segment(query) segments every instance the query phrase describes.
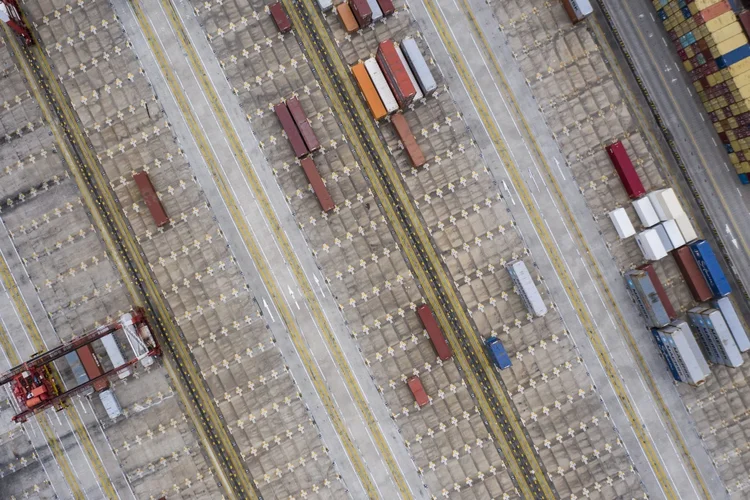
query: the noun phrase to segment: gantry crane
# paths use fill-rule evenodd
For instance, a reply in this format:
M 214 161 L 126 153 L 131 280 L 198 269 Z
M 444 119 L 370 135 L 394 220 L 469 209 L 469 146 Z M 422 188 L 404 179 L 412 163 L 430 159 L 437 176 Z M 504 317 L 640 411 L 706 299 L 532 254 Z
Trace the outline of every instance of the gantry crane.
M 22 19 L 18 5 L 17 0 L 0 0 L 0 21 L 6 23 L 9 28 L 23 41 L 25 45 L 31 45 L 33 42 L 30 31 Z

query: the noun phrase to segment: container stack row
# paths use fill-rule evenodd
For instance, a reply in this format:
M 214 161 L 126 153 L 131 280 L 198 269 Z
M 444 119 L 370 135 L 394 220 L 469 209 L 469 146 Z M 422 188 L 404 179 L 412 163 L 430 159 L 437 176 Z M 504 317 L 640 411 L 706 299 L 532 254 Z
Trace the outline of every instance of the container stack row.
M 353 33 L 373 23 L 393 14 L 395 10 L 392 0 L 350 0 L 341 3 L 336 6 L 337 13 L 347 33 Z

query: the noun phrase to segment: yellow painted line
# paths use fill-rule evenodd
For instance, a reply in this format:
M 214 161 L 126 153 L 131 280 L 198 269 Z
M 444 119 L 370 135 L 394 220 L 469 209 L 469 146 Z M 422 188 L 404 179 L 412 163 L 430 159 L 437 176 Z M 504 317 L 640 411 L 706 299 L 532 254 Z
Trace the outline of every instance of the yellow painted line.
M 209 395 L 174 322 L 173 317 L 155 283 L 125 220 L 93 155 L 79 127 L 75 116 L 37 40 L 30 50 L 32 61 L 44 76 L 44 80 L 55 99 L 48 104 L 63 115 L 65 130 L 73 136 L 73 146 L 77 147 L 86 162 L 86 168 L 77 161 L 36 82 L 37 78 L 22 55 L 17 59 L 23 70 L 71 171 L 95 225 L 135 304 L 151 308 L 162 328 L 166 331 L 170 347 L 176 350 L 174 361 L 165 356 L 165 365 L 173 376 L 175 367 L 169 363 L 176 363 L 186 376 L 192 396 L 186 396 L 179 377 L 173 379 L 184 404 L 193 420 L 194 426 L 213 465 L 214 470 L 229 497 L 258 499 L 251 480 L 233 445 L 228 432 L 218 415 L 213 400 Z M 115 227 L 117 237 L 126 250 L 135 267 L 135 274 L 130 272 L 118 245 L 105 220 L 104 215 Z M 103 196 L 95 200 L 88 185 L 89 179 Z M 213 446 L 218 448 L 217 452 L 229 461 L 228 470 L 225 470 Z M 145 303 L 137 285 L 140 281 L 144 287 L 149 304 Z M 205 419 L 197 415 L 191 407 L 196 403 L 204 413 Z M 239 493 L 233 486 L 233 480 L 238 485 Z
M 423 0 L 454 62 L 459 69 L 459 73 L 505 165 L 553 264 L 615 391 L 656 476 L 668 498 L 678 498 L 667 472 L 628 394 L 625 386 L 585 306 L 551 237 L 515 164 L 510 156 L 488 108 L 466 67 L 460 51 L 456 46 L 442 17 L 431 0 Z M 519 106 L 466 0 L 462 0 L 465 9 L 489 56 L 505 90 L 504 94 L 512 103 L 517 117 L 529 138 L 555 192 L 557 200 L 576 236 L 576 243 L 584 249 L 590 267 L 594 269 L 598 282 L 604 290 L 622 325 L 630 335 L 608 287 L 556 180 L 520 110 Z
M 400 175 L 392 164 L 358 93 L 354 88 L 349 73 L 317 11 L 317 7 L 309 0 L 302 1 L 314 26 L 312 30 L 307 30 L 292 0 L 282 0 L 297 28 L 296 32 L 304 45 L 350 141 L 365 170 L 393 228 L 401 248 L 411 265 L 426 297 L 453 348 L 454 355 L 477 399 L 477 403 L 488 423 L 490 430 L 508 462 L 508 466 L 516 481 L 523 497 L 533 498 L 532 488 L 541 490 L 545 498 L 556 498 L 544 472 L 541 468 L 507 397 L 494 374 L 494 368 L 484 353 L 484 348 L 456 294 L 451 280 L 447 276 L 426 232 L 422 226 L 411 200 L 400 181 Z M 381 180 L 363 143 L 364 139 L 349 118 L 339 90 L 332 82 L 312 40 L 313 36 L 322 42 L 344 86 L 344 91 L 356 110 L 358 123 L 363 125 L 381 163 L 386 168 L 388 179 Z M 399 207 L 407 213 L 409 229 L 417 233 L 422 247 L 429 254 L 429 262 L 425 262 L 419 257 L 396 212 L 396 208 L 389 198 L 383 182 L 387 182 L 397 190 Z M 473 364 L 465 353 L 447 316 L 456 317 L 466 333 L 466 339 L 477 356 L 480 365 Z M 431 266 L 449 298 L 452 310 L 445 310 L 434 288 L 434 273 L 431 277 L 425 269 Z M 492 405 L 483 392 L 483 384 L 488 384 L 498 400 L 498 405 Z M 532 470 L 523 470 L 515 457 L 521 453 Z M 499 410 L 507 420 L 501 423 L 496 415 Z M 481 383 L 475 371 L 481 370 L 483 377 Z M 511 436 L 511 442 L 506 435 L 506 430 Z
M 218 160 L 213 153 L 209 142 L 191 108 L 188 100 L 138 0 L 130 0 L 142 31 L 180 109 L 249 252 L 253 259 L 273 301 L 289 332 L 290 336 L 353 465 L 370 499 L 379 497 L 376 488 L 319 369 L 309 350 L 284 297 L 243 214 L 234 197 Z M 404 498 L 411 498 L 410 490 L 354 376 L 307 278 L 280 224 L 272 206 L 229 118 L 194 48 L 190 42 L 178 14 L 169 0 L 162 0 L 163 5 L 176 34 L 224 132 L 236 159 L 240 163 L 258 202 L 275 236 L 329 348 L 366 423 Z

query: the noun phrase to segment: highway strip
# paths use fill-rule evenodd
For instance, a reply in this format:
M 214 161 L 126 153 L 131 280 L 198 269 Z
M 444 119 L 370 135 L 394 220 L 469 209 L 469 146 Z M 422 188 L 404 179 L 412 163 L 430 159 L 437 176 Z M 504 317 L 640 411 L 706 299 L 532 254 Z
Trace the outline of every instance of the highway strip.
M 240 458 L 235 445 L 222 421 L 198 371 L 171 313 L 151 275 L 138 246 L 84 136 L 75 115 L 37 40 L 35 44 L 19 53 L 18 60 L 55 136 L 95 226 L 133 299 L 134 305 L 146 307 L 156 321 L 151 321 L 151 326 L 156 329 L 162 346 L 173 358 L 165 357 L 165 365 L 173 380 L 215 471 L 227 494 L 234 498 L 257 498 L 254 486 Z
M 276 212 L 232 121 L 188 33 L 180 14 L 170 2 L 163 0 L 161 13 L 153 6 L 145 6 L 134 0 L 131 5 L 143 34 L 194 141 L 230 215 L 232 222 L 262 279 L 264 289 L 287 328 L 295 349 L 320 399 L 364 491 L 370 498 L 397 495 L 407 499 L 423 495 L 421 483 L 401 439 L 393 440 L 397 431 L 387 432 L 391 439 L 386 439 L 382 426 L 391 427 L 388 413 L 373 384 L 370 398 L 365 396 L 362 385 L 371 381 L 366 373 L 366 381 L 355 375 L 324 310 Z M 174 63 L 165 51 L 165 40 L 174 35 L 187 55 L 192 74 L 182 79 L 173 71 Z M 255 230 L 249 224 L 250 217 L 238 203 L 238 197 L 245 187 L 249 188 L 265 223 Z M 301 290 L 306 309 L 293 313 L 288 297 L 283 293 L 279 278 L 293 277 L 292 286 Z M 231 153 L 222 163 L 218 156 L 226 146 L 210 139 L 205 128 L 213 128 L 208 124 L 214 124 L 223 134 Z M 372 474 L 378 460 L 370 460 L 367 464 L 363 459 L 371 445 L 369 440 L 375 443 L 380 457 L 387 467 L 383 473 Z M 199 100 L 189 100 L 185 94 L 186 84 L 193 88 L 193 80 L 199 85 L 208 106 L 198 106 Z M 245 176 L 247 186 L 230 184 L 227 175 L 233 161 Z M 270 233 L 283 259 L 275 259 L 274 246 L 268 245 L 263 250 L 258 242 L 258 230 Z M 168 20 L 173 32 L 160 36 L 151 23 L 160 14 Z M 341 380 L 321 372 L 320 365 L 326 356 L 331 356 Z M 348 411 L 348 419 L 342 413 L 348 404 L 355 407 L 361 417 Z M 393 447 L 403 447 L 402 460 L 396 460 Z M 286 263 L 280 272 L 275 272 L 271 261 Z M 373 413 L 372 404 L 384 406 L 377 419 Z M 325 343 L 321 346 L 312 336 L 316 332 Z M 309 318 L 310 326 L 304 335 L 301 330 Z M 364 440 L 358 443 L 352 434 L 361 436 Z M 367 426 L 358 430 L 359 419 Z M 412 476 L 407 483 L 404 470 Z

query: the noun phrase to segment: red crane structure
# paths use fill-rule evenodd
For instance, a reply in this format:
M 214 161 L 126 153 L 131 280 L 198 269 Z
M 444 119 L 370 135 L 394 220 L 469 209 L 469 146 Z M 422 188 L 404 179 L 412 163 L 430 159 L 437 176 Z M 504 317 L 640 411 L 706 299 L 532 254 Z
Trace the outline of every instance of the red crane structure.
M 15 32 L 25 45 L 31 45 L 33 42 L 30 31 L 22 19 L 18 5 L 17 0 L 0 0 L 0 21 L 5 22 L 10 29 Z
M 140 308 L 122 315 L 118 321 L 97 328 L 43 353 L 36 354 L 32 358 L 0 375 L 0 385 L 11 384 L 13 393 L 21 411 L 12 418 L 16 422 L 23 422 L 32 414 L 54 406 L 59 410 L 63 408 L 65 400 L 93 386 L 106 388 L 106 383 L 109 377 L 140 361 L 145 368 L 153 363 L 153 357 L 160 355 L 161 351 Z M 87 346 L 95 341 L 122 330 L 133 352 L 133 357 L 120 365 L 68 390 L 62 391 L 53 374 L 51 363 L 67 354 Z

